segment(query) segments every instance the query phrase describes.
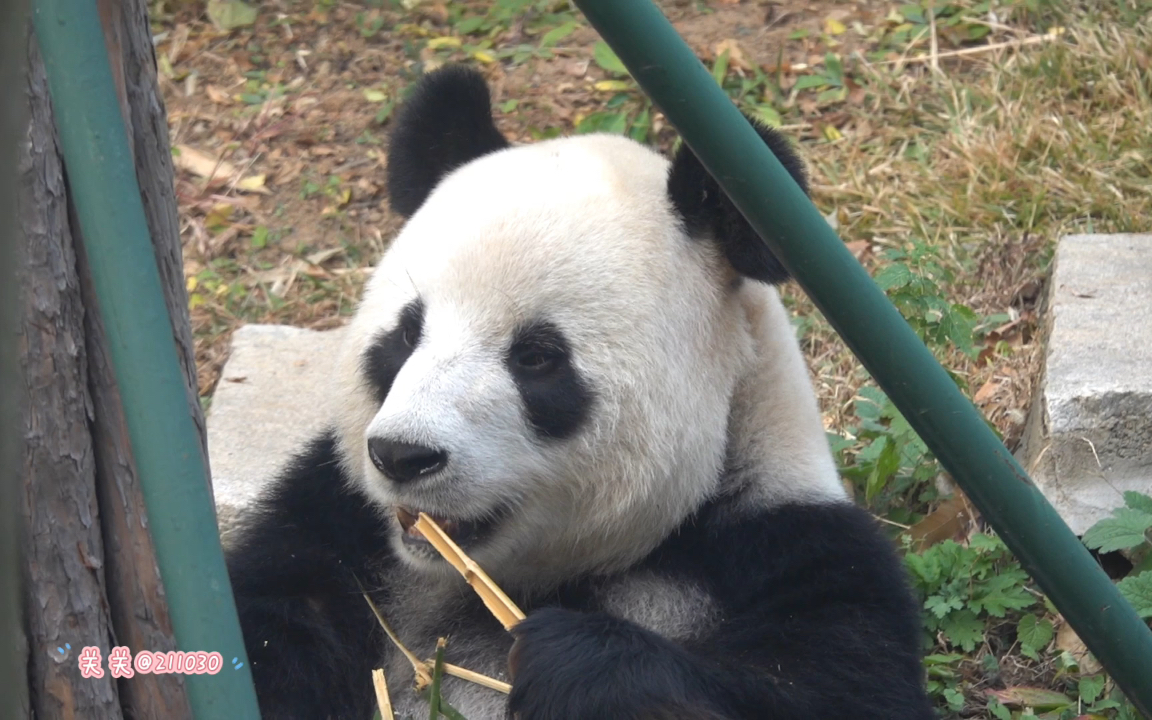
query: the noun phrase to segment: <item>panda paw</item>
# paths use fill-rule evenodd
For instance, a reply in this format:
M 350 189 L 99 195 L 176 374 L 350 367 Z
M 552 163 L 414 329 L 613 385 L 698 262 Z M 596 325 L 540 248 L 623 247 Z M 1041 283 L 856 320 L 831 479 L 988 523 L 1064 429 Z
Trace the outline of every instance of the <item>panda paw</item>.
M 537 611 L 513 629 L 516 639 L 509 655 L 509 671 L 514 683 L 508 702 L 509 716 L 521 720 L 578 720 L 608 718 L 623 720 L 645 717 L 680 717 L 685 709 L 695 707 L 703 710 L 709 703 L 700 703 L 701 679 L 687 653 L 669 641 L 630 622 L 602 613 L 584 613 L 551 608 Z

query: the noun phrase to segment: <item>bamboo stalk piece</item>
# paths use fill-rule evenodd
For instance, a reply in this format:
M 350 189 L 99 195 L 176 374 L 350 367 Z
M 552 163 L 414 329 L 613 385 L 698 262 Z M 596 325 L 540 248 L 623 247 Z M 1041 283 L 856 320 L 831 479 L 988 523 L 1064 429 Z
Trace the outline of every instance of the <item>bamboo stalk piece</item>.
M 493 678 L 459 666 L 448 663 L 444 663 L 443 667 L 445 674 L 449 675 L 507 694 L 511 692 L 512 686 L 508 683 Z
M 508 631 L 526 617 L 518 607 L 480 567 L 464 553 L 448 535 L 425 513 L 421 512 L 414 526 L 433 546 L 464 578 L 477 593 L 490 611 L 503 625 Z
M 417 692 L 431 685 L 433 660 L 421 661 L 401 642 L 395 632 L 357 579 L 358 583 L 367 603 L 391 642 L 395 645 L 411 664 L 415 673 L 415 681 Z M 507 683 L 471 670 L 444 662 L 444 672 L 460 679 L 507 694 L 511 692 L 511 685 Z
M 402 653 L 412 666 L 415 674 L 415 684 L 419 691 L 430 684 L 432 679 L 431 673 L 428 665 L 422 661 L 403 645 L 396 634 L 357 579 L 358 584 L 366 601 L 389 639 Z
M 382 669 L 374 669 L 372 672 L 372 679 L 382 720 L 395 720 L 385 677 Z

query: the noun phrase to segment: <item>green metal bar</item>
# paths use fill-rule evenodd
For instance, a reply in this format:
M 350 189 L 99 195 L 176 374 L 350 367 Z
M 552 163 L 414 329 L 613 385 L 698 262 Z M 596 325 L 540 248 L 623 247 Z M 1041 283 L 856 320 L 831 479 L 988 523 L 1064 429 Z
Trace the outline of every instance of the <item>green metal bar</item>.
M 949 471 L 1139 710 L 1152 718 L 1152 634 L 967 399 L 810 202 L 659 10 L 648 0 L 574 0 L 579 7 L 774 252 L 779 257 L 940 461 Z
M 20 543 L 25 527 L 21 507 L 17 389 L 24 386 L 19 370 L 16 338 L 19 309 L 17 246 L 22 246 L 21 217 L 17 209 L 17 144 L 26 131 L 27 0 L 7 0 L 0 3 L 0 97 L 5 98 L 0 104 L 0 218 L 6 218 L 0 225 L 0 637 L 5 638 L 0 644 L 0 698 L 9 698 L 0 702 L 0 720 L 13 720 L 25 717 L 23 706 L 27 698 L 27 668 L 16 640 L 22 637 Z
M 198 720 L 234 720 L 260 717 L 219 537 L 197 430 L 190 415 L 162 287 L 95 2 L 91 0 L 34 0 L 33 23 L 45 64 L 70 192 L 82 230 L 119 388 L 177 642 L 182 651 L 220 651 L 226 663 L 217 675 L 185 675 L 191 706 Z M 245 660 L 242 669 L 234 670 L 230 662 L 235 656 Z

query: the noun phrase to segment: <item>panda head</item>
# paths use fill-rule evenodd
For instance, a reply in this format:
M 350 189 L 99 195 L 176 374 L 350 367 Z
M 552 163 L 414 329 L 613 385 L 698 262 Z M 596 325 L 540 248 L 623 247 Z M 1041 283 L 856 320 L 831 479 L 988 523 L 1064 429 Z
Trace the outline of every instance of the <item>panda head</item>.
M 783 269 L 686 146 L 672 160 L 621 136 L 585 135 L 512 147 L 494 126 L 486 82 L 472 71 L 452 66 L 425 76 L 396 118 L 389 150 L 387 179 L 391 205 L 408 220 L 376 268 L 351 326 L 340 376 L 338 443 L 343 465 L 382 510 L 401 559 L 434 575 L 447 567 L 408 527 L 420 510 L 436 518 L 493 577 L 512 586 L 553 585 L 574 573 L 618 570 L 644 556 L 708 499 L 723 491 L 726 461 L 730 463 L 734 397 L 755 373 L 765 313 L 779 326 L 776 342 L 796 344 L 770 283 L 784 280 Z M 803 185 L 799 161 L 779 137 L 762 129 L 769 146 Z M 800 402 L 812 395 L 802 365 L 785 380 L 801 383 Z

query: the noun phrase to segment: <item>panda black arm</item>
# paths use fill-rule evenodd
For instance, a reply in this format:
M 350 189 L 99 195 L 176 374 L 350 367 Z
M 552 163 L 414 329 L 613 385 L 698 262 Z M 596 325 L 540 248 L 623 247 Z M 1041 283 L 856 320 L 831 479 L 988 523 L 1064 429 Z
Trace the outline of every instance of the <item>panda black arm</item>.
M 364 498 L 349 490 L 337 462 L 333 440 L 327 433 L 315 439 L 306 450 L 291 463 L 248 520 L 226 556 L 249 659 L 263 716 L 277 720 L 366 719 L 372 715 L 370 671 L 380 660 L 382 636 L 354 578 L 364 578 L 372 561 L 374 570 L 389 558 L 380 520 L 372 513 Z
M 881 720 L 923 720 L 934 717 L 921 685 L 919 612 L 907 589 L 900 561 L 869 515 L 851 505 L 789 505 L 737 521 L 702 518 L 667 543 L 653 558 L 655 570 L 708 586 L 722 609 L 722 617 L 702 636 L 687 645 L 676 644 L 630 622 L 604 614 L 551 610 L 534 613 L 516 629 L 518 641 L 511 658 L 516 671 L 510 709 L 534 720 L 585 717 L 641 719 L 694 717 L 767 720 L 847 717 Z

